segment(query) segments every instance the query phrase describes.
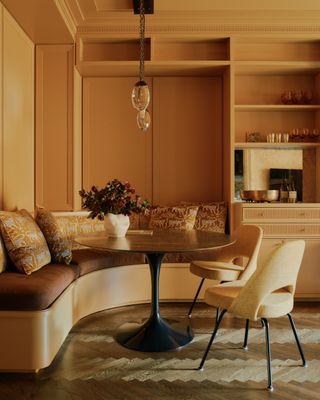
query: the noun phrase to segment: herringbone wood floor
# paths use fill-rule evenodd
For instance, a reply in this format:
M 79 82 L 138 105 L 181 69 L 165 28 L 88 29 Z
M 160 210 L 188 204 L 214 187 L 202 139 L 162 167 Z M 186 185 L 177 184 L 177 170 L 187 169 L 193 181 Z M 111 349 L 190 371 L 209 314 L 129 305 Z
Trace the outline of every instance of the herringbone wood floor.
M 271 331 L 271 346 L 274 365 L 274 393 L 265 391 L 266 379 L 265 349 L 263 332 L 259 323 L 252 324 L 249 336 L 249 351 L 240 350 L 243 335 L 244 321 L 227 315 L 222 325 L 222 329 L 209 355 L 205 373 L 193 370 L 198 364 L 205 348 L 213 325 L 215 310 L 202 304 L 196 306 L 192 320 L 192 326 L 195 332 L 195 338 L 192 343 L 179 351 L 162 353 L 142 353 L 131 351 L 120 346 L 111 338 L 118 326 L 129 320 L 141 320 L 149 313 L 149 307 L 145 305 L 127 307 L 101 312 L 83 319 L 72 330 L 51 366 L 37 374 L 0 374 L 0 400 L 91 400 L 142 399 L 155 400 L 160 399 L 225 400 L 229 399 L 250 400 L 268 399 L 299 400 L 320 399 L 320 303 L 297 303 L 293 313 L 309 365 L 307 369 L 300 367 L 300 361 L 287 318 L 282 318 L 270 321 Z M 161 304 L 162 315 L 170 320 L 185 320 L 189 304 Z

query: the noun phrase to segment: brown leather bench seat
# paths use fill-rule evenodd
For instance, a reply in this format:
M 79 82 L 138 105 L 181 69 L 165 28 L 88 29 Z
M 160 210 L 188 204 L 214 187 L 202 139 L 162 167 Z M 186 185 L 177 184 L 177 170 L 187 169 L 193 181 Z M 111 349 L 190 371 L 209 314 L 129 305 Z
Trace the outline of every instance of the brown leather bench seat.
M 30 275 L 26 275 L 19 272 L 12 271 L 6 271 L 0 274 L 0 310 L 31 311 L 43 310 L 49 307 L 59 296 L 79 275 L 79 268 L 75 265 L 48 264 Z
M 86 249 L 73 250 L 73 257 L 71 265 L 55 264 L 49 264 L 34 272 L 30 275 L 26 275 L 11 269 L 0 274 L 0 310 L 31 311 L 35 311 L 47 309 L 62 293 L 71 283 L 79 277 L 84 275 L 101 269 L 127 265 L 140 264 L 144 263 L 144 255 L 139 253 L 135 254 L 104 252 L 98 250 Z

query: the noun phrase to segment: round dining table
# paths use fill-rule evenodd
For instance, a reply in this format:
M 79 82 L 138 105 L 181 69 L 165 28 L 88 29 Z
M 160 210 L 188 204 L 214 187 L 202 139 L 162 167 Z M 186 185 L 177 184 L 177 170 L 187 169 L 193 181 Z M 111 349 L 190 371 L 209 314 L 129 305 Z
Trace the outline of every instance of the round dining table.
M 185 324 L 181 324 L 170 323 L 161 317 L 159 303 L 159 280 L 161 265 L 163 258 L 166 253 L 177 253 L 213 249 L 229 245 L 234 241 L 229 235 L 212 232 L 191 230 L 189 231 L 165 231 L 143 232 L 129 233 L 124 237 L 110 237 L 103 233 L 76 239 L 78 243 L 88 247 L 105 251 L 144 253 L 148 262 L 150 270 L 151 286 L 151 307 L 149 317 L 142 323 L 129 322 L 123 325 L 118 329 L 115 335 L 116 341 L 126 347 L 135 350 L 146 352 L 159 352 L 177 349 L 189 343 L 193 338 L 193 332 L 189 322 Z

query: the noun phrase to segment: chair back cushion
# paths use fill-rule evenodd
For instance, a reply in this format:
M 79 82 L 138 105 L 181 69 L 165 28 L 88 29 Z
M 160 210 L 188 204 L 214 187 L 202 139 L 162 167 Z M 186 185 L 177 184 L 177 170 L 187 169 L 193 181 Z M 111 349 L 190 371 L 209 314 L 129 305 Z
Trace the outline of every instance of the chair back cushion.
M 256 320 L 259 312 L 259 309 L 264 300 L 272 293 L 284 289 L 291 295 L 293 301 L 297 278 L 304 252 L 305 244 L 304 240 L 298 240 L 280 244 L 273 250 L 264 264 L 257 268 L 241 290 L 239 294 L 228 310 L 232 313 L 248 319 Z

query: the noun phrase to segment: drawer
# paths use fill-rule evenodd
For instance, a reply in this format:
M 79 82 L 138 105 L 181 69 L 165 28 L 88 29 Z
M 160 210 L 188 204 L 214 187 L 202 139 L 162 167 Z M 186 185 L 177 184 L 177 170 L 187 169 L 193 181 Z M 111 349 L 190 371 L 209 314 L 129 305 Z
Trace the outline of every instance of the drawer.
M 318 237 L 320 234 L 320 224 L 292 224 L 294 223 L 286 224 L 271 224 L 257 223 L 263 229 L 263 233 L 265 237 L 302 237 L 300 238 L 307 237 Z
M 320 208 L 284 208 L 243 208 L 243 221 L 261 221 L 265 220 L 272 221 L 301 221 L 308 222 L 306 221 L 315 222 L 317 219 L 320 223 Z

